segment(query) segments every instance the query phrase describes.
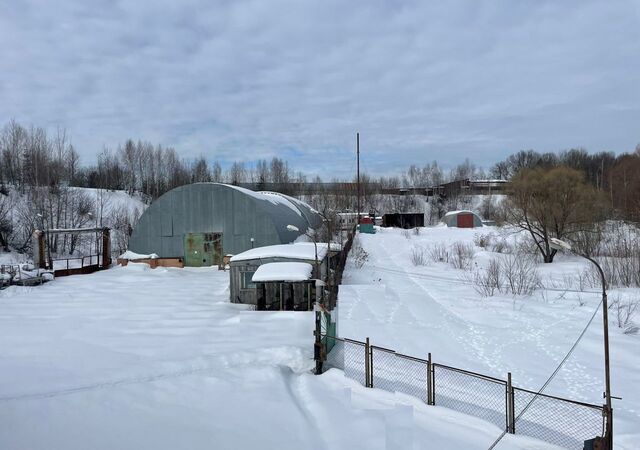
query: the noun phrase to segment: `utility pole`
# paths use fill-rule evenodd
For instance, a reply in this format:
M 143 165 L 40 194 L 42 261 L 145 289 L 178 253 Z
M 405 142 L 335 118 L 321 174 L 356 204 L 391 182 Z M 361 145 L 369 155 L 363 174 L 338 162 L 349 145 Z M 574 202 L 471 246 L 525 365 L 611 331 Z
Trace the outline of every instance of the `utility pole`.
M 357 226 L 360 222 L 361 202 L 360 196 L 361 194 L 360 183 L 360 160 L 359 137 L 359 131 L 357 134 Z

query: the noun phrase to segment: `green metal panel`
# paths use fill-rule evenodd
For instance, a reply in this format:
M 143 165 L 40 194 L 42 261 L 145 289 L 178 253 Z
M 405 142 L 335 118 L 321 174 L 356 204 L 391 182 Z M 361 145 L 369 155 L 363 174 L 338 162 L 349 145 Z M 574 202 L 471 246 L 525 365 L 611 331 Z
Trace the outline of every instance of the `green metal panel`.
M 322 337 L 323 344 L 325 347 L 325 355 L 329 353 L 333 348 L 335 346 L 337 334 L 336 331 L 336 322 L 332 321 L 331 313 L 325 312 L 323 314 L 323 320 L 325 329 L 323 339 Z
M 375 234 L 374 224 L 361 223 L 359 226 L 359 229 L 360 233 Z
M 221 233 L 187 233 L 184 237 L 184 249 L 185 265 L 195 267 L 212 266 L 220 263 L 222 258 L 221 237 Z

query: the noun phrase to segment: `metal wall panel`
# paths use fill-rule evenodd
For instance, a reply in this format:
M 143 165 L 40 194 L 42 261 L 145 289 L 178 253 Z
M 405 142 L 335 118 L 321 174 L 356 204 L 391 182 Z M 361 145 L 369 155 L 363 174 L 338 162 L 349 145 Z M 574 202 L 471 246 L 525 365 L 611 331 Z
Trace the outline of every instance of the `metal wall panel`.
M 129 245 L 130 250 L 143 254 L 156 253 L 161 257 L 184 257 L 184 234 L 189 233 L 221 233 L 223 254 L 236 254 L 251 248 L 251 238 L 254 238 L 254 247 L 292 242 L 310 227 L 308 216 L 312 216 L 315 227 L 322 223 L 321 217 L 307 206 L 308 210 L 300 206 L 300 201 L 289 201 L 294 208 L 287 204 L 270 201 L 264 195 L 232 186 L 214 183 L 198 183 L 176 188 L 157 199 L 142 215 L 132 234 Z M 286 230 L 289 224 L 299 227 L 300 232 Z M 165 236 L 168 223 L 171 223 L 171 236 Z

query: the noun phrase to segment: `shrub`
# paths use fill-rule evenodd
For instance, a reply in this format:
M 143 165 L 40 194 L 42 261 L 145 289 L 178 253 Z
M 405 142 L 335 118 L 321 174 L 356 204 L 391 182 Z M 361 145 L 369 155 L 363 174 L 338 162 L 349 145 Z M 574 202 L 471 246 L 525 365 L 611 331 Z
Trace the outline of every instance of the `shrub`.
M 615 227 L 606 234 L 606 239 L 600 242 L 598 249 L 598 261 L 603 270 L 607 283 L 612 286 L 636 287 L 640 287 L 640 233 L 635 229 L 623 224 Z M 593 265 L 590 269 L 592 278 L 596 281 L 598 286 L 601 283 L 599 273 Z
M 614 311 L 618 327 L 623 329 L 625 334 L 638 334 L 639 328 L 633 324 L 633 319 L 640 302 L 638 299 L 631 299 L 625 302 L 622 301 L 616 297 L 608 307 Z
M 506 257 L 502 262 L 502 267 L 505 280 L 505 287 L 506 291 L 514 295 L 530 295 L 541 286 L 541 282 L 538 271 L 534 255 L 518 254 L 513 254 Z
M 494 258 L 490 260 L 487 269 L 476 269 L 471 277 L 475 290 L 483 296 L 492 296 L 498 293 L 517 295 L 530 295 L 541 286 L 541 283 L 535 260 L 532 256 L 524 255 L 510 255 L 500 260 Z
M 470 268 L 473 259 L 475 255 L 475 249 L 473 245 L 469 243 L 459 242 L 455 242 L 451 249 L 451 255 L 449 261 L 452 266 L 457 269 L 461 269 L 466 270 Z
M 511 253 L 513 250 L 512 246 L 509 243 L 504 237 L 500 237 L 491 241 L 489 248 L 492 252 L 501 253 Z
M 491 259 L 486 270 L 476 270 L 472 276 L 472 280 L 475 290 L 481 295 L 486 297 L 495 295 L 496 292 L 500 292 L 503 286 L 502 279 L 502 273 L 500 263 L 495 259 Z
M 539 252 L 539 250 L 536 243 L 532 237 L 528 235 L 526 235 L 519 239 L 516 244 L 515 247 L 511 253 L 521 254 L 526 255 L 537 255 Z
M 442 262 L 449 263 L 449 252 L 446 246 L 442 243 L 437 243 L 430 247 L 428 251 L 430 258 L 435 262 Z
M 360 243 L 358 239 L 354 239 L 351 250 L 351 254 L 353 258 L 355 266 L 358 268 L 362 268 L 368 259 L 368 254 L 363 248 Z
M 427 264 L 427 252 L 425 248 L 420 246 L 414 245 L 411 250 L 411 261 L 414 266 L 423 266 Z
M 491 245 L 493 238 L 493 234 L 475 234 L 473 240 L 474 244 L 478 247 L 485 249 L 486 249 Z

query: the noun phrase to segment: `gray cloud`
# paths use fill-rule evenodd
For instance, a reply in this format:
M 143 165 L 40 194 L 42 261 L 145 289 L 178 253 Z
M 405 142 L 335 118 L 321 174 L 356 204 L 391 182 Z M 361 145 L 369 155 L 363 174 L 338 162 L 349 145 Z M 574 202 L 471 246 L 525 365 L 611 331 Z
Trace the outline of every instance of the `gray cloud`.
M 548 151 L 580 146 L 593 150 L 628 151 L 640 141 L 640 2 L 633 0 L 614 2 L 549 2 L 503 1 L 496 2 L 276 1 L 101 2 L 0 2 L 0 122 L 15 119 L 26 124 L 67 128 L 84 160 L 90 163 L 103 146 L 114 147 L 129 136 L 176 147 L 186 158 L 202 154 L 214 160 L 255 159 L 277 155 L 288 158 L 295 168 L 325 176 L 346 174 L 352 167 L 355 131 L 361 131 L 363 155 L 369 170 L 380 173 L 398 171 L 410 164 L 438 160 L 451 165 L 467 157 L 483 166 L 525 147 Z

